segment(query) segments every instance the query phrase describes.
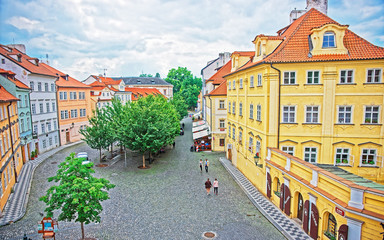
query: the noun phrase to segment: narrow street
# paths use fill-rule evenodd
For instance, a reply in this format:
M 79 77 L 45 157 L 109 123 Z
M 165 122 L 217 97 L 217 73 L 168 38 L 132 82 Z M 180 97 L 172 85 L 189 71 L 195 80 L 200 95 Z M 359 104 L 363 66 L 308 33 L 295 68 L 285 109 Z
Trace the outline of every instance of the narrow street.
M 127 167 L 125 167 L 124 156 L 113 165 L 111 159 L 107 162 L 110 166 L 104 168 L 94 167 L 96 171 L 96 176 L 106 178 L 117 186 L 109 192 L 111 198 L 103 203 L 104 209 L 102 213 L 100 224 L 91 224 L 85 226 L 85 236 L 100 239 L 203 239 L 202 234 L 207 231 L 214 231 L 217 235 L 216 239 L 240 240 L 263 239 L 284 239 L 283 235 L 258 211 L 219 161 L 219 157 L 223 157 L 225 153 L 197 153 L 188 151 L 192 144 L 191 119 L 184 119 L 185 125 L 185 135 L 176 137 L 176 148 L 168 147 L 165 152 L 156 158 L 149 169 L 143 170 L 139 169 L 142 159 L 139 154 L 131 153 L 127 154 Z M 59 152 L 43 163 L 36 169 L 34 176 L 26 215 L 20 221 L 0 228 L 0 239 L 22 239 L 24 234 L 33 239 L 42 239 L 37 232 L 37 222 L 42 219 L 41 213 L 45 209 L 45 204 L 37 199 L 44 194 L 51 184 L 47 182 L 47 177 L 54 175 L 60 162 L 72 152 L 87 151 L 91 159 L 98 163 L 98 151 L 91 149 L 84 143 Z M 80 223 L 73 223 L 61 222 L 55 239 L 81 239 Z M 210 197 L 205 194 L 204 183 L 207 179 L 219 179 L 219 196 L 213 195 L 213 187 Z M 209 173 L 199 172 L 199 158 L 210 160 Z

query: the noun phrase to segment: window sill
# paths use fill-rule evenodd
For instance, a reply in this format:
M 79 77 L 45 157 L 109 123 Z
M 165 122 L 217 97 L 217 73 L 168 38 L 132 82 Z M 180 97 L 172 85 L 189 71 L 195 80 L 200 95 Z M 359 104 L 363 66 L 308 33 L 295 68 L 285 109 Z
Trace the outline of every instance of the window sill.
M 383 124 L 375 123 L 363 123 L 359 125 L 369 125 L 380 126 Z
M 357 85 L 357 83 L 337 83 L 337 85 Z
M 260 123 L 263 121 L 259 120 L 255 120 Z
M 322 125 L 322 123 L 302 123 L 302 125 Z
M 298 125 L 298 123 L 294 122 L 280 122 L 280 124 L 289 124 Z
M 256 86 L 259 88 L 260 88 L 263 86 L 261 85 Z
M 352 125 L 352 126 L 356 124 L 350 123 L 335 123 L 335 125 Z
M 363 167 L 374 168 L 378 168 L 380 167 L 374 164 L 370 165 L 372 164 L 362 164 L 357 167 Z
M 347 167 L 351 167 L 353 166 L 348 163 L 336 163 L 336 166 Z
M 226 108 L 219 108 L 216 110 L 226 110 Z
M 250 88 L 254 88 L 254 86 L 250 86 Z
M 379 84 L 380 85 L 384 84 L 383 82 L 377 82 L 371 83 L 365 82 L 367 83 L 363 83 L 363 85 L 374 85 Z
M 299 86 L 299 84 L 281 84 L 281 86 Z
M 306 86 L 323 86 L 323 84 L 319 83 L 313 83 L 315 84 L 307 83 L 303 85 Z

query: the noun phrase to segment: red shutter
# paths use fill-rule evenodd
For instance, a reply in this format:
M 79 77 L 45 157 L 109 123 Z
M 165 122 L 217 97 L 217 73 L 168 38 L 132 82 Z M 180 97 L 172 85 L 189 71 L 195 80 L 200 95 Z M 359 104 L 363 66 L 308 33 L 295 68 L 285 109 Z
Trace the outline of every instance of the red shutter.
M 310 228 L 308 228 L 309 214 L 309 202 L 310 204 L 309 200 L 306 200 L 304 204 L 303 225 L 303 230 L 307 233 L 308 233 L 308 229 Z
M 286 185 L 282 184 L 281 183 L 280 192 L 280 208 L 283 212 L 284 208 L 284 186 Z
M 271 178 L 270 173 L 267 173 L 267 197 L 270 198 L 271 198 Z
M 312 203 L 311 206 L 311 214 L 310 212 L 311 218 L 310 216 L 311 221 L 310 234 L 309 234 L 313 239 L 317 239 L 318 235 L 318 231 L 319 217 L 317 206 Z
M 285 185 L 284 192 L 284 211 L 287 216 L 290 216 L 291 194 L 289 189 L 287 185 Z
M 338 232 L 339 232 L 338 239 L 339 240 L 347 240 L 348 238 L 348 226 L 344 224 L 342 225 L 341 225 Z

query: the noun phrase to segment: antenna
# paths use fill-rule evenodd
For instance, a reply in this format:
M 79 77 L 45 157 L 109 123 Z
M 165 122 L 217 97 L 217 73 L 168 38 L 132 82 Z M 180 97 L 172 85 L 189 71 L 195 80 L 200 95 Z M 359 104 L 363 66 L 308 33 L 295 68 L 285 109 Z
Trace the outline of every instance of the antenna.
M 49 57 L 47 52 L 46 57 L 46 62 L 48 66 L 49 64 Z
M 106 77 L 106 73 L 107 69 L 105 68 L 103 69 L 104 73 L 104 77 Z

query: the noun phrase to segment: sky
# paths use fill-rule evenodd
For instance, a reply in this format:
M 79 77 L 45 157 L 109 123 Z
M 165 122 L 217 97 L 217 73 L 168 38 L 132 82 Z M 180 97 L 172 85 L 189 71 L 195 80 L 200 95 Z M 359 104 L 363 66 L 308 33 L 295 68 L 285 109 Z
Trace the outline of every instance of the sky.
M 196 76 L 201 77 L 200 72 L 207 62 L 216 58 L 220 52 L 247 51 L 254 50 L 253 39 L 257 34 L 275 35 L 278 30 L 288 25 L 290 11 L 294 9 L 306 9 L 306 0 L 151 0 L 0 0 L 0 44 L 24 44 L 28 55 L 46 61 L 47 57 L 50 65 L 81 81 L 93 74 L 104 74 L 111 77 L 130 76 L 137 76 L 143 73 L 154 74 L 158 72 L 164 79 L 171 68 L 186 67 Z M 340 23 L 349 25 L 349 29 L 374 44 L 384 48 L 384 0 L 328 0 L 328 16 Z

